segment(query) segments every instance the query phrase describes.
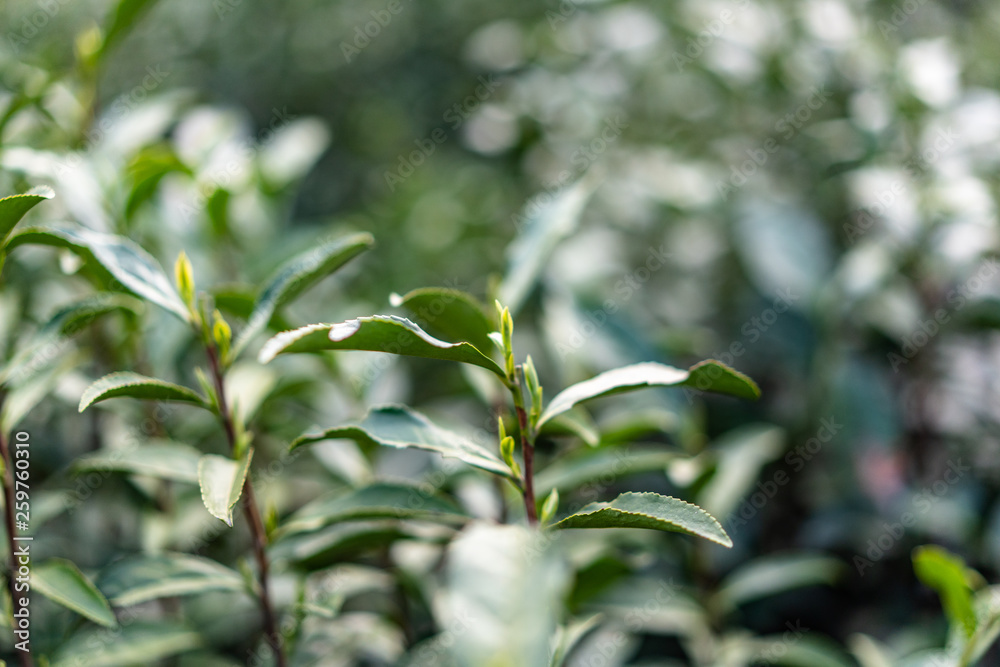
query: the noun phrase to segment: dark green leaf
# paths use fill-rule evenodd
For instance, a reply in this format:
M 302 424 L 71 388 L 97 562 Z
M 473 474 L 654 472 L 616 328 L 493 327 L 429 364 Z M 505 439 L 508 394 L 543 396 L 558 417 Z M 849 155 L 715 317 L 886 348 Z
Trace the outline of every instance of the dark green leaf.
M 374 240 L 370 234 L 360 233 L 326 242 L 291 260 L 281 267 L 264 288 L 257 299 L 252 313 L 234 348 L 234 356 L 239 354 L 256 334 L 264 330 L 277 309 L 288 303 L 309 288 L 344 265 L 353 258 L 372 247 Z
M 173 401 L 190 403 L 207 408 L 211 407 L 206 399 L 194 391 L 186 387 L 129 372 L 116 372 L 97 380 L 84 392 L 79 405 L 79 411 L 82 412 L 92 405 L 111 398 L 124 397 L 152 400 Z
M 449 343 L 432 337 L 411 321 L 395 316 L 370 316 L 356 319 L 337 324 L 316 324 L 279 334 L 268 341 L 261 350 L 259 357 L 260 363 L 267 363 L 280 354 L 298 352 L 312 352 L 326 350 L 363 350 L 460 362 L 479 366 L 488 369 L 502 378 L 506 377 L 505 372 L 490 358 L 468 342 Z
M 439 427 L 423 415 L 404 406 L 385 406 L 372 409 L 360 423 L 333 428 L 322 433 L 305 435 L 292 442 L 291 449 L 334 438 L 350 438 L 359 442 L 399 448 L 413 448 L 436 452 L 448 458 L 456 458 L 475 467 L 510 478 L 513 474 L 498 456 L 459 434 Z
M 756 399 L 761 394 L 755 383 L 744 375 L 714 360 L 699 363 L 686 371 L 655 362 L 644 362 L 608 371 L 590 379 L 571 386 L 556 395 L 545 409 L 539 420 L 540 426 L 557 415 L 564 413 L 579 403 L 601 397 L 653 386 L 682 386 L 728 394 L 744 398 Z
M 649 493 L 630 493 L 622 494 L 609 503 L 594 503 L 552 525 L 555 529 L 582 528 L 640 528 L 680 532 L 704 538 L 727 547 L 732 547 L 732 541 L 718 522 L 709 514 L 697 506 L 672 497 Z
M 192 555 L 176 553 L 134 555 L 112 564 L 103 570 L 97 582 L 100 589 L 114 605 L 127 606 L 161 598 L 190 595 L 219 590 L 239 591 L 245 588 L 244 578 L 238 573 L 212 560 Z
M 31 573 L 31 588 L 48 598 L 96 623 L 108 627 L 116 627 L 117 621 L 108 602 L 98 589 L 72 562 L 61 559 L 51 559 L 43 563 L 35 565 Z

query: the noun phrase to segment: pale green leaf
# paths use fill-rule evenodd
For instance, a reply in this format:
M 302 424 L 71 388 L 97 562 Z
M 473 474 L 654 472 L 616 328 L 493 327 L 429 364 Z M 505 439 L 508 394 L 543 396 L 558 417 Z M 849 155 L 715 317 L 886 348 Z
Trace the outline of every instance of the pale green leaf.
M 326 242 L 291 260 L 281 267 L 259 294 L 247 323 L 234 346 L 234 356 L 238 356 L 254 336 L 264 330 L 276 311 L 321 280 L 343 266 L 353 258 L 372 247 L 374 240 L 370 234 L 360 233 Z
M 506 377 L 504 370 L 494 361 L 468 342 L 450 343 L 432 337 L 415 324 L 407 319 L 389 315 L 378 315 L 351 320 L 337 324 L 315 324 L 279 334 L 268 341 L 261 350 L 259 357 L 260 363 L 267 363 L 280 354 L 298 352 L 313 352 L 325 350 L 361 350 L 460 362 L 487 368 L 502 378 Z
M 431 287 L 414 290 L 402 296 L 393 295 L 392 305 L 406 307 L 433 335 L 439 335 L 450 341 L 467 341 L 479 350 L 485 352 L 494 349 L 489 334 L 496 330 L 496 326 L 490 319 L 484 306 L 468 293 L 455 289 Z
M 164 620 L 151 621 L 134 621 L 114 633 L 113 641 L 109 641 L 109 631 L 88 629 L 79 631 L 60 647 L 51 663 L 51 667 L 79 667 L 81 657 L 85 657 L 88 664 L 103 667 L 122 667 L 134 665 L 152 665 L 167 657 L 199 648 L 203 644 L 197 632 Z
M 122 39 L 144 13 L 146 13 L 158 0 L 119 0 L 116 6 L 111 20 L 105 30 L 105 34 L 100 53 L 103 58 L 115 44 Z
M 151 400 L 183 402 L 194 404 L 206 409 L 210 407 L 206 399 L 194 391 L 186 387 L 129 372 L 116 372 L 97 380 L 84 392 L 79 405 L 79 411 L 82 412 L 92 405 L 111 398 L 122 397 Z
M 519 235 L 508 249 L 508 263 L 504 278 L 500 287 L 499 300 L 514 313 L 518 312 L 533 289 L 550 256 L 560 242 L 575 231 L 584 208 L 598 184 L 595 176 L 586 176 L 576 183 L 565 188 L 540 205 L 538 201 L 529 202 L 526 213 L 522 218 Z
M 471 666 L 493 665 L 535 667 L 548 665 L 552 649 L 551 641 L 557 630 L 557 610 L 561 611 L 571 580 L 571 569 L 562 557 L 562 550 L 554 547 L 553 540 L 536 530 L 517 525 L 496 525 L 491 522 L 477 522 L 469 525 L 450 545 L 447 556 L 448 594 L 442 604 L 439 619 L 443 628 L 462 628 L 454 633 L 449 653 L 458 658 L 459 664 Z
M 98 586 L 114 605 L 127 606 L 161 598 L 183 596 L 223 590 L 240 591 L 245 589 L 244 579 L 239 573 L 207 558 L 179 553 L 133 555 L 105 567 L 97 581 Z
M 728 611 L 746 603 L 794 589 L 808 586 L 832 584 L 843 569 L 843 563 L 835 558 L 806 554 L 789 554 L 785 555 L 768 555 L 743 565 L 725 578 L 714 596 L 721 609 Z
M 0 371 L 0 383 L 9 380 L 12 385 L 20 384 L 42 370 L 55 359 L 61 356 L 68 338 L 75 335 L 102 315 L 117 311 L 136 313 L 140 312 L 143 305 L 141 301 L 125 294 L 113 293 L 102 293 L 88 297 L 59 309 L 41 329 L 25 350 L 19 353 L 7 369 Z
M 123 286 L 138 296 L 160 306 L 187 322 L 190 316 L 187 308 L 158 263 L 150 254 L 128 238 L 94 231 L 80 226 L 64 226 L 27 227 L 10 238 L 9 244 L 11 248 L 26 244 L 38 244 L 71 249 L 85 259 L 94 261 Z
M 100 452 L 80 458 L 74 463 L 73 468 L 76 473 L 97 472 L 114 472 L 127 473 L 190 483 L 198 483 L 198 468 L 202 453 L 196 449 L 184 444 L 165 441 L 161 441 L 130 448 Z
M 675 498 L 652 493 L 635 493 L 629 492 L 620 495 L 610 503 L 593 503 L 552 525 L 555 529 L 582 528 L 640 528 L 679 532 L 701 537 L 727 547 L 732 547 L 732 541 L 717 520 L 697 506 Z
M 108 627 L 116 627 L 117 621 L 108 602 L 95 585 L 71 561 L 55 558 L 34 566 L 31 573 L 31 588 L 61 605 L 98 624 Z
M 398 448 L 413 448 L 436 452 L 447 458 L 455 458 L 475 467 L 509 478 L 513 474 L 498 456 L 459 434 L 436 425 L 423 415 L 405 406 L 383 406 L 371 410 L 361 422 L 333 428 L 317 434 L 307 434 L 295 440 L 291 445 L 291 449 L 325 440 L 340 438 L 348 438 L 359 442 Z
M 594 614 L 586 618 L 573 619 L 564 626 L 559 627 L 555 640 L 555 647 L 550 662 L 550 667 L 562 667 L 567 664 L 566 660 L 575 648 L 586 636 L 599 627 L 603 618 L 601 614 Z
M 6 239 L 12 230 L 28 211 L 41 202 L 54 197 L 53 190 L 45 185 L 31 190 L 27 193 L 0 198 L 0 251 L 4 247 Z
M 585 484 L 613 476 L 616 480 L 640 472 L 664 471 L 680 455 L 675 451 L 665 450 L 661 447 L 614 447 L 612 448 L 587 449 L 558 458 L 538 473 L 535 477 L 535 490 L 539 495 L 546 494 L 553 489 L 558 489 L 563 492 L 569 492 Z
M 976 629 L 976 615 L 973 603 L 972 589 L 969 582 L 968 569 L 960 557 L 938 546 L 930 545 L 915 548 L 912 556 L 914 571 L 921 582 L 938 593 L 945 612 L 952 624 L 963 629 L 966 636 L 970 638 Z
M 314 531 L 333 523 L 377 519 L 408 519 L 427 520 L 448 523 L 464 523 L 469 517 L 452 503 L 435 495 L 429 494 L 418 486 L 389 483 L 376 483 L 366 487 L 336 494 L 310 503 L 298 511 L 283 523 L 279 530 L 278 535 L 300 532 Z
M 758 398 L 760 394 L 758 387 L 751 379 L 717 361 L 710 360 L 699 363 L 686 371 L 655 362 L 644 362 L 611 370 L 569 387 L 555 396 L 543 412 L 539 420 L 540 425 L 580 403 L 597 398 L 653 386 L 668 386 L 689 387 L 752 399 Z
M 210 513 L 230 526 L 233 525 L 233 509 L 241 496 L 250 466 L 253 450 L 249 449 L 244 457 L 238 460 L 216 455 L 206 454 L 200 460 L 198 471 L 202 500 Z

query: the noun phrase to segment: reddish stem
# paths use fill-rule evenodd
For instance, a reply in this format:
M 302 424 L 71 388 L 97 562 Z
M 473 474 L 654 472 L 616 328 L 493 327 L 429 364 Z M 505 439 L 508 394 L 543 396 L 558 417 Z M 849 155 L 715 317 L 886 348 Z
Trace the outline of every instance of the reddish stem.
M 275 654 L 278 667 L 286 667 L 287 663 L 282 649 L 269 589 L 269 563 L 266 552 L 267 537 L 249 474 L 244 483 L 242 498 L 242 506 L 252 534 L 254 554 L 258 564 L 260 591 L 260 599 L 265 631 L 265 638 Z M 231 451 L 236 451 L 236 433 L 226 396 L 221 366 L 215 346 L 208 343 L 206 350 L 217 395 L 220 415 Z

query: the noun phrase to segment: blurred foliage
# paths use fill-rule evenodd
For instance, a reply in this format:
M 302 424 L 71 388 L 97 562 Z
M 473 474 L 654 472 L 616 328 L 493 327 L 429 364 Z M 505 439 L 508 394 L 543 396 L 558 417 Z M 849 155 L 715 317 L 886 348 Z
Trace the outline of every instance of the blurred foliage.
M 504 275 L 525 271 L 524 284 L 504 295 L 516 313 L 518 347 L 531 354 L 544 387 L 566 386 L 620 365 L 654 360 L 682 367 L 714 357 L 758 380 L 764 396 L 757 404 L 661 389 L 604 399 L 561 423 L 538 447 L 547 468 L 538 492 L 559 489 L 562 512 L 631 491 L 654 490 L 697 503 L 718 516 L 735 544 L 731 551 L 684 537 L 652 532 L 568 531 L 549 544 L 515 526 L 489 526 L 515 506 L 489 478 L 422 451 L 375 451 L 341 440 L 288 451 L 302 432 L 360 419 L 369 405 L 401 402 L 494 439 L 496 392 L 479 373 L 436 361 L 342 352 L 233 365 L 228 382 L 254 438 L 253 475 L 273 526 L 299 521 L 296 531 L 273 531 L 274 596 L 300 665 L 468 665 L 543 655 L 567 665 L 957 665 L 973 653 L 982 665 L 997 664 L 990 596 L 1000 554 L 1000 429 L 994 363 L 1000 363 L 996 204 L 1000 158 L 1000 98 L 995 81 L 1000 5 L 959 0 L 471 3 L 139 0 L 6 0 L 0 8 L 0 196 L 49 185 L 57 196 L 31 210 L 17 228 L 0 286 L 0 357 L 6 361 L 4 432 L 30 432 L 33 556 L 44 580 L 72 581 L 84 616 L 36 594 L 32 599 L 32 651 L 59 664 L 255 665 L 261 650 L 258 611 L 247 589 L 249 532 L 238 516 L 232 530 L 205 511 L 190 466 L 200 453 L 228 452 L 212 416 L 170 403 L 111 402 L 78 416 L 79 399 L 93 379 L 123 369 L 193 387 L 205 356 L 176 317 L 124 295 L 132 287 L 71 248 L 36 247 L 29 228 L 65 222 L 127 237 L 166 267 L 184 250 L 238 339 L 264 285 L 292 257 L 352 232 L 371 232 L 376 247 L 287 306 L 263 314 L 270 331 L 395 311 L 450 340 L 429 303 L 407 293 L 428 286 L 468 291 L 488 304 Z M 310 505 L 378 481 L 429 489 L 474 521 L 467 530 L 414 519 L 308 523 Z M 160 593 L 121 587 L 140 571 L 165 584 Z M 94 591 L 111 602 L 117 625 L 109 621 Z

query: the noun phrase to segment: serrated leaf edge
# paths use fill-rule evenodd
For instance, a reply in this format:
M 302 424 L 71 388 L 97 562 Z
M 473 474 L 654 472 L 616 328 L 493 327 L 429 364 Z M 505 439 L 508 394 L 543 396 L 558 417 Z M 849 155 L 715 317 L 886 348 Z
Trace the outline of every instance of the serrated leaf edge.
M 714 538 L 698 534 L 695 535 L 729 548 L 733 546 L 731 538 L 716 518 L 699 506 L 675 497 L 651 492 L 626 492 L 619 495 L 650 496 L 658 498 L 667 498 L 693 508 L 707 516 L 723 535 L 730 539 L 728 543 Z M 588 511 L 579 511 L 572 514 L 551 525 L 551 528 L 556 529 L 569 518 L 577 516 L 588 516 L 608 509 L 617 511 L 627 515 L 646 517 L 650 519 L 684 528 L 673 522 L 644 512 L 640 512 L 613 507 L 610 502 L 594 503 L 600 506 Z

